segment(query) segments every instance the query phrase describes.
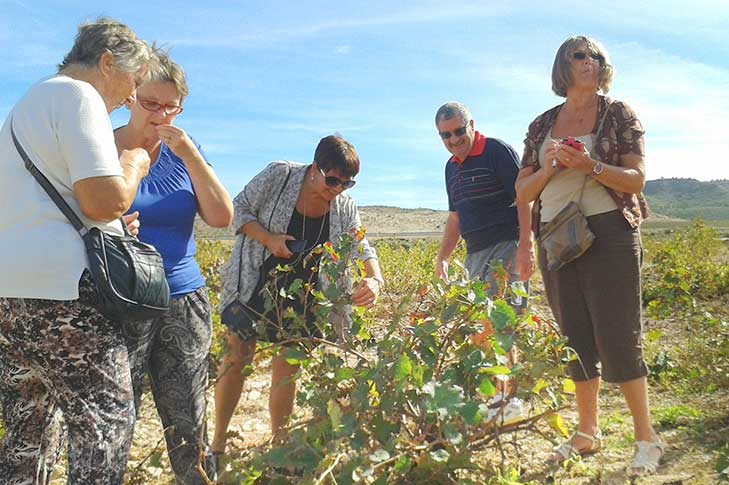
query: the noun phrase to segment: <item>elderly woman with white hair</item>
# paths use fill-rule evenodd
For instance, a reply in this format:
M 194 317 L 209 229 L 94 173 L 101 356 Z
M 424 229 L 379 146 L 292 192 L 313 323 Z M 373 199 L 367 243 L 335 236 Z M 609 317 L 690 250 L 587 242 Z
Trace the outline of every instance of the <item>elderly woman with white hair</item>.
M 642 250 L 639 225 L 649 213 L 642 192 L 645 179 L 644 142 L 642 125 L 628 104 L 605 97 L 612 81 L 613 69 L 606 50 L 596 41 L 584 35 L 566 39 L 556 54 L 552 75 L 552 90 L 567 100 L 538 116 L 529 126 L 520 173 L 516 181 L 517 200 L 537 202 L 536 231 L 543 233 L 539 239 L 539 260 L 549 304 L 562 331 L 578 358 L 569 363 L 569 372 L 575 382 L 578 417 L 578 429 L 569 440 L 556 448 L 551 461 L 560 462 L 572 456 L 593 453 L 599 450 L 598 398 L 601 379 L 619 385 L 633 418 L 636 452 L 627 470 L 632 474 L 654 473 L 665 450 L 651 424 L 647 380 L 648 369 L 643 358 L 641 312 L 641 268 Z M 551 256 L 545 249 L 545 238 L 556 225 L 550 225 L 571 202 L 579 206 L 594 237 L 592 244 L 582 255 L 565 263 L 576 251 L 557 264 L 547 266 Z
M 0 406 L 5 432 L 0 447 L 0 476 L 3 483 L 48 483 L 65 437 L 60 419 L 65 421 L 68 431 L 68 484 L 122 484 L 132 437 L 135 416 L 127 350 L 121 328 L 97 312 L 95 287 L 88 271 L 84 244 L 78 233 L 28 171 L 13 138 L 87 226 L 122 235 L 120 216 L 132 205 L 139 183 L 149 169 L 150 157 L 142 148 L 117 153 L 109 114 L 132 97 L 146 77 L 152 50 L 128 27 L 110 18 L 80 25 L 74 46 L 59 66 L 58 73 L 33 85 L 12 109 L 0 133 L 0 201 L 4 202 L 0 217 Z

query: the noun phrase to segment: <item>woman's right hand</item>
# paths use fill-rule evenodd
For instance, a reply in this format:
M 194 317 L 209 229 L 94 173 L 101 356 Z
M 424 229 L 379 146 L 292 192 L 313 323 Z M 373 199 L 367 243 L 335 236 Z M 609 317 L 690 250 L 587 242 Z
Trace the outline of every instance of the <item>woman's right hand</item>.
M 294 240 L 296 239 L 292 236 L 287 234 L 273 234 L 269 233 L 265 240 L 264 244 L 274 257 L 289 258 L 294 255 L 288 248 L 285 241 Z

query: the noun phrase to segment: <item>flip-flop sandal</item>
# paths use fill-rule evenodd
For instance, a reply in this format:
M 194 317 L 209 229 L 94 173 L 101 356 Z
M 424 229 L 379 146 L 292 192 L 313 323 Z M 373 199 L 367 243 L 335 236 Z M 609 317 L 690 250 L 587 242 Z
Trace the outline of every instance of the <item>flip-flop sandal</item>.
M 593 436 L 587 434 L 580 431 L 575 431 L 569 439 L 553 449 L 555 455 L 558 455 L 562 458 L 552 459 L 547 460 L 551 463 L 561 463 L 574 457 L 591 455 L 597 452 L 601 449 L 601 440 L 602 436 L 599 432 Z M 588 440 L 591 444 L 588 448 L 580 450 L 573 446 L 573 442 L 576 437 L 580 437 Z

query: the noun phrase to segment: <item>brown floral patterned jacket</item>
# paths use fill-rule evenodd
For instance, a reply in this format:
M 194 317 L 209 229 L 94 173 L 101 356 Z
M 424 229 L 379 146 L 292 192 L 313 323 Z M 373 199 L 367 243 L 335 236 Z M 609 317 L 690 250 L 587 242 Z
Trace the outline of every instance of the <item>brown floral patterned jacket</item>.
M 621 155 L 631 154 L 645 155 L 643 127 L 632 109 L 625 103 L 612 100 L 605 96 L 599 96 L 597 123 L 593 130 L 597 129 L 600 121 L 607 110 L 602 128 L 596 135 L 595 144 L 592 155 L 603 163 L 621 167 Z M 540 169 L 538 160 L 539 148 L 549 133 L 563 104 L 560 104 L 539 115 L 529 126 L 525 141 L 525 147 L 521 164 L 522 168 L 532 166 L 535 171 Z M 643 220 L 650 216 L 650 212 L 643 194 L 622 193 L 606 187 L 606 189 L 621 210 L 625 218 L 632 227 L 638 227 Z M 538 217 L 533 217 L 533 222 L 538 225 Z M 538 202 L 534 204 L 536 213 L 539 206 Z

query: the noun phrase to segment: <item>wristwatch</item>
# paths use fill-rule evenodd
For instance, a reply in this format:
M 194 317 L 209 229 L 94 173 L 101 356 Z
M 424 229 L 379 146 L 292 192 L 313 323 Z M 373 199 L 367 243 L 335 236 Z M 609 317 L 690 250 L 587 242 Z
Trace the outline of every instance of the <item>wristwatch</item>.
M 592 171 L 592 175 L 599 175 L 604 172 L 604 167 L 603 165 L 600 161 L 596 161 L 596 162 L 593 166 Z

